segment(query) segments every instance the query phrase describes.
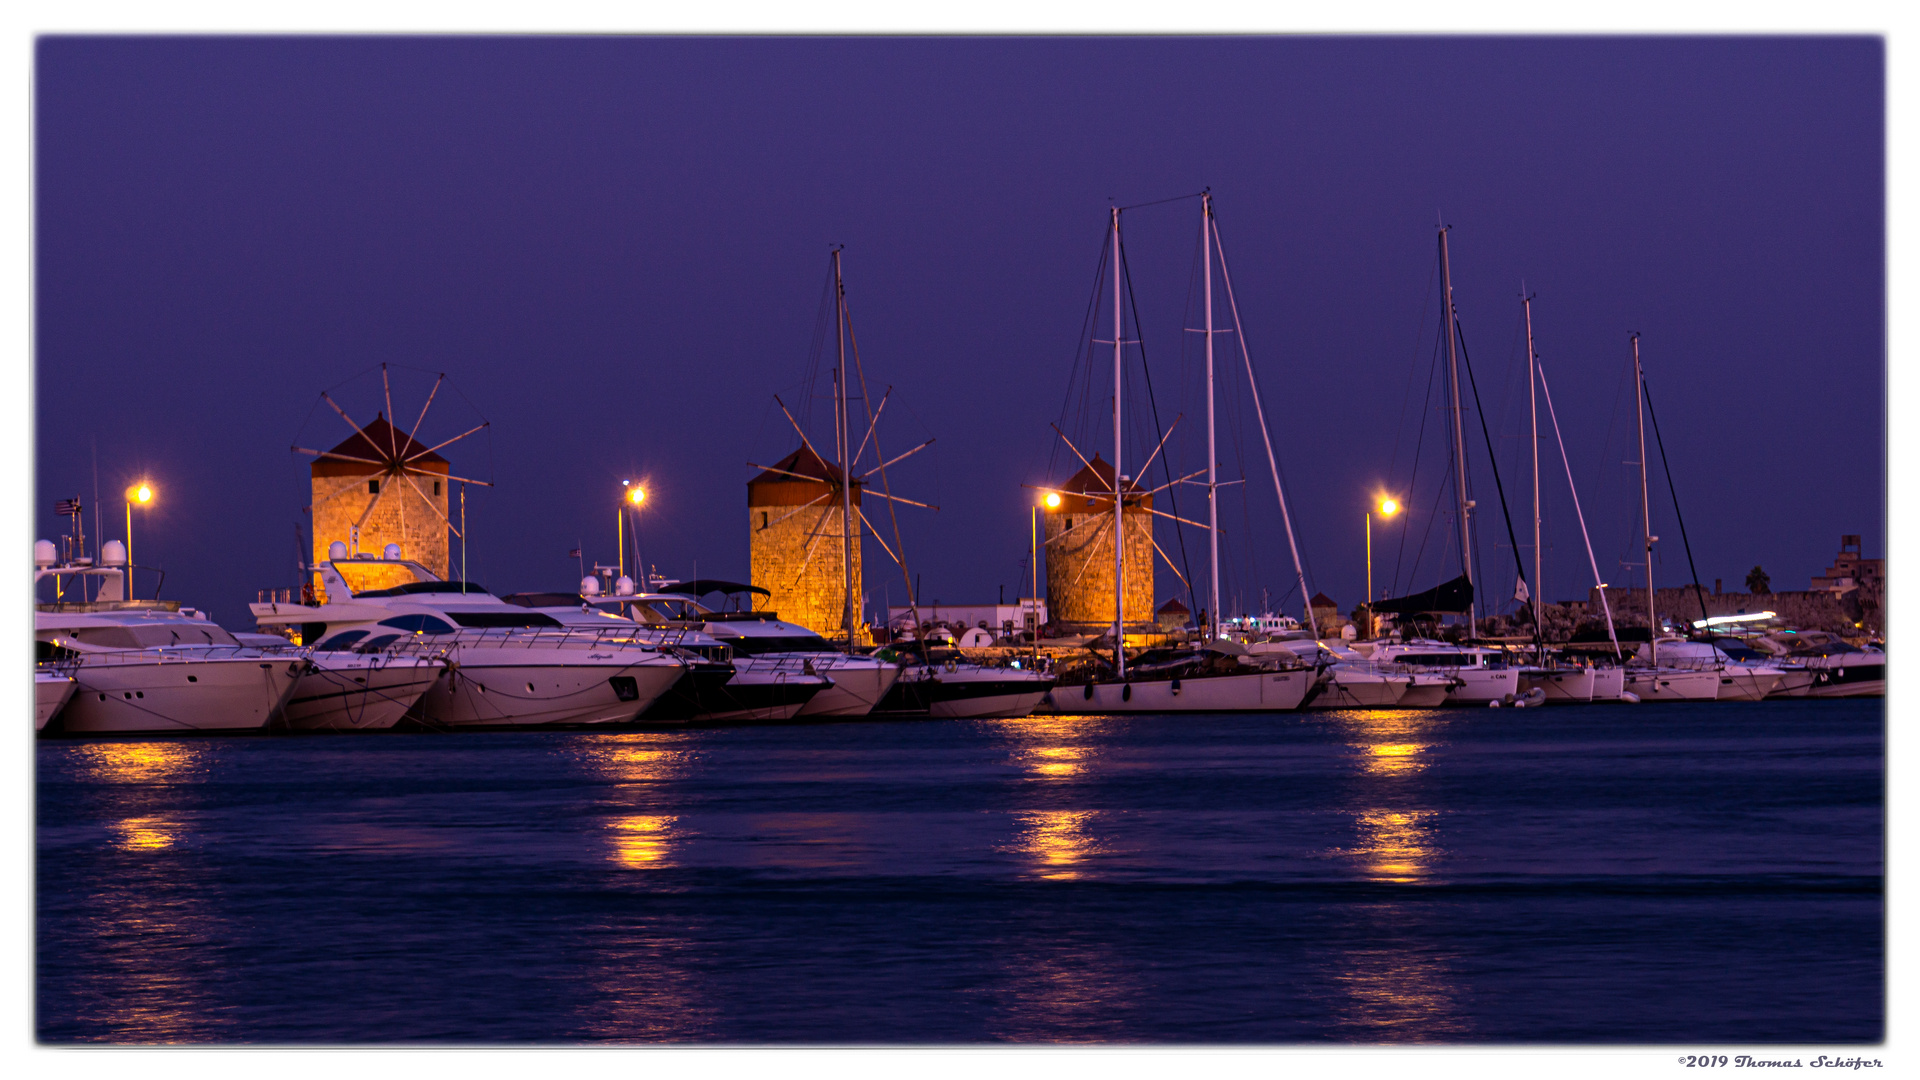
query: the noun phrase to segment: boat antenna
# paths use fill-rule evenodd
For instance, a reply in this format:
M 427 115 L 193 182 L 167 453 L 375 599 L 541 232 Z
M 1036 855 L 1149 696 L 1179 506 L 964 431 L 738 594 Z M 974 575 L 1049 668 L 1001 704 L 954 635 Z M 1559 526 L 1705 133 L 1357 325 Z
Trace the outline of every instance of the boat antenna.
M 1536 357 L 1531 322 L 1531 299 L 1522 280 L 1522 292 L 1526 326 L 1529 387 L 1530 437 L 1533 490 L 1533 527 L 1534 575 L 1532 585 L 1531 605 L 1535 630 L 1536 659 L 1544 663 L 1544 638 L 1541 615 L 1541 598 L 1539 594 L 1542 578 L 1541 523 L 1541 496 L 1539 466 L 1539 436 L 1537 410 L 1537 376 Z
M 1220 606 L 1219 533 L 1217 498 L 1217 460 L 1215 419 L 1213 302 L 1211 272 L 1212 262 L 1211 230 L 1212 210 L 1210 191 L 1202 194 L 1203 219 L 1202 224 L 1203 258 L 1205 268 L 1204 287 L 1204 330 L 1207 408 L 1207 491 L 1209 514 L 1209 555 L 1210 577 L 1208 638 L 1218 641 L 1218 621 Z
M 838 366 L 836 370 L 835 432 L 841 470 L 843 553 L 843 628 L 849 653 L 854 649 L 853 540 L 854 531 L 851 496 L 853 480 L 847 412 L 848 383 L 846 367 L 846 327 L 847 315 L 841 267 L 841 247 L 836 245 L 832 252 L 836 309 L 836 334 L 838 354 Z
M 1122 408 L 1123 347 L 1119 240 L 1120 208 L 1114 205 L 1111 209 L 1111 234 L 1114 254 L 1113 263 L 1114 380 L 1113 417 L 1114 456 L 1113 467 L 1114 521 L 1115 643 L 1116 672 L 1120 678 L 1125 679 L 1124 630 L 1124 532 L 1122 474 L 1123 421 Z

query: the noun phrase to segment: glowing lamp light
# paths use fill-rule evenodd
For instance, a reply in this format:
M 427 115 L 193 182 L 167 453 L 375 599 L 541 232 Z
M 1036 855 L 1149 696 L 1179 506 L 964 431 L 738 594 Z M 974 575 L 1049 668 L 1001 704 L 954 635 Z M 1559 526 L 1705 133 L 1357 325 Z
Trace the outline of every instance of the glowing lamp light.
M 630 487 L 626 497 L 629 502 L 635 506 L 641 505 L 644 501 L 646 497 L 644 489 L 638 486 Z
M 1400 509 L 1400 504 L 1394 499 L 1389 497 L 1387 498 L 1382 498 L 1379 504 L 1379 509 L 1382 515 L 1389 517 L 1397 513 Z
M 1049 509 L 1057 509 L 1061 504 L 1061 496 L 1056 492 L 1047 492 L 1043 500 L 1045 506 Z
M 154 490 L 146 483 L 141 483 L 127 489 L 126 494 L 127 501 L 131 503 L 145 504 L 151 502 L 154 496 Z

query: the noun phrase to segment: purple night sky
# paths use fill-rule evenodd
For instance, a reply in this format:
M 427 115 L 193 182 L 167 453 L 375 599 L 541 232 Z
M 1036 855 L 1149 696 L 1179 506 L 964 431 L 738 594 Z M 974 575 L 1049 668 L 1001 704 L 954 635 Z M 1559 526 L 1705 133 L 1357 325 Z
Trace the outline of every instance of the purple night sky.
M 892 472 L 895 491 L 942 507 L 900 514 L 923 602 L 980 602 L 1025 591 L 1029 489 L 1078 468 L 1047 426 L 1063 417 L 1109 209 L 1211 189 L 1312 587 L 1350 608 L 1365 591 L 1361 519 L 1375 490 L 1404 491 L 1425 423 L 1410 514 L 1373 534 L 1380 592 L 1424 589 L 1451 575 L 1441 414 L 1423 406 L 1435 348 L 1435 221 L 1450 223 L 1455 292 L 1517 531 L 1528 532 L 1521 282 L 1534 294 L 1534 324 L 1603 575 L 1624 584 L 1638 529 L 1628 334 L 1637 330 L 1701 579 L 1735 588 L 1757 562 L 1781 589 L 1806 588 L 1849 532 L 1885 555 L 1884 45 L 1874 38 L 1232 38 L 1228 39 L 51 38 L 38 42 L 35 87 L 36 536 L 58 538 L 55 498 L 93 498 L 96 449 L 107 537 L 121 535 L 119 490 L 146 475 L 162 495 L 135 523 L 137 561 L 167 568 L 166 592 L 241 630 L 256 589 L 293 585 L 308 463 L 288 446 L 330 446 L 351 433 L 317 395 L 384 362 L 452 377 L 422 436 L 433 443 L 485 417 L 492 432 L 447 449 L 456 473 L 498 482 L 469 498 L 471 577 L 498 592 L 570 587 L 574 545 L 610 562 L 619 479 L 644 478 L 652 495 L 639 527 L 646 559 L 670 576 L 747 576 L 744 481 L 795 443 L 772 398 L 800 401 L 832 243 L 844 244 L 848 297 L 870 386 L 895 388 L 879 433 L 887 454 L 938 439 Z M 1183 200 L 1126 212 L 1127 256 L 1161 422 L 1185 415 L 1169 450 L 1175 475 L 1205 466 L 1194 280 L 1199 205 Z M 1229 488 L 1222 513 L 1229 608 L 1300 607 L 1259 439 L 1240 388 L 1220 437 Z M 1549 599 L 1584 597 L 1590 578 L 1556 450 L 1543 446 Z M 1485 593 L 1505 598 L 1513 575 L 1490 472 L 1474 474 Z M 1660 584 L 1684 584 L 1687 560 L 1655 465 Z M 1077 386 L 1062 423 L 1110 453 L 1103 394 Z M 868 606 L 904 600 L 900 574 L 868 547 Z M 395 408 L 410 421 L 432 376 L 398 370 Z M 377 373 L 340 388 L 357 419 L 379 409 Z M 832 442 L 825 400 L 810 412 L 815 443 Z M 1187 530 L 1191 569 L 1204 578 L 1204 534 Z M 1205 516 L 1200 490 L 1185 488 L 1182 516 Z M 1467 455 L 1483 471 L 1487 453 L 1473 425 Z M 1185 592 L 1163 566 L 1160 598 Z

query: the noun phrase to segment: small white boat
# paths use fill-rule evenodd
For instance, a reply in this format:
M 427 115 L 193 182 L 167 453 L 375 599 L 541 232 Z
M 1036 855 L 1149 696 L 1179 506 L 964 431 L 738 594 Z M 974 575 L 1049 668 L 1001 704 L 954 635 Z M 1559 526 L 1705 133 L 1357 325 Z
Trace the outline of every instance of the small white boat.
M 1326 667 L 1328 675 L 1319 692 L 1306 703 L 1307 708 L 1317 709 L 1388 708 L 1399 706 L 1413 685 L 1416 673 L 1400 665 L 1378 662 L 1343 644 L 1298 637 L 1250 643 L 1245 648 L 1255 657 L 1284 651 L 1307 665 L 1318 664 Z M 1451 681 L 1429 680 L 1429 686 L 1438 686 L 1440 702 L 1451 687 Z
M 1451 677 L 1455 683 L 1447 692 L 1446 702 L 1453 705 L 1485 706 L 1492 702 L 1512 703 L 1527 691 L 1521 681 L 1521 669 L 1504 666 L 1504 656 L 1499 650 L 1478 646 L 1465 646 L 1424 639 L 1400 642 L 1382 642 L 1373 650 L 1372 659 Z

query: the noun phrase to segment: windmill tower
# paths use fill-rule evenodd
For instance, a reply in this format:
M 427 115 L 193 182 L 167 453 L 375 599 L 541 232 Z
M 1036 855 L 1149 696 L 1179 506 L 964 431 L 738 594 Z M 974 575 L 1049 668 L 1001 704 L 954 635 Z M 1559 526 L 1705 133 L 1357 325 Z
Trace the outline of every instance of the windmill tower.
M 1059 505 L 1044 509 L 1048 615 L 1066 633 L 1099 633 L 1112 630 L 1115 612 L 1114 547 L 1114 468 L 1097 455 L 1059 489 Z M 1152 536 L 1153 494 L 1129 477 L 1121 487 L 1123 532 L 1125 629 L 1130 633 L 1151 631 L 1154 617 L 1156 548 Z
M 808 446 L 800 447 L 747 483 L 750 535 L 751 583 L 769 591 L 766 604 L 784 619 L 829 637 L 842 636 L 848 577 L 854 583 L 856 604 L 862 579 L 862 480 L 854 479 L 848 491 L 841 468 L 825 461 Z M 853 531 L 848 537 L 844 507 L 849 501 L 854 509 Z M 851 549 L 851 575 L 844 572 L 842 555 Z
M 443 579 L 451 579 L 454 568 L 448 533 L 461 536 L 450 505 L 452 483 L 492 484 L 451 474 L 451 463 L 436 451 L 488 427 L 486 422 L 430 447 L 415 439 L 445 375 L 439 375 L 411 430 L 403 432 L 386 418 L 393 398 L 385 364 L 380 365 L 387 409 L 363 426 L 353 420 L 326 392 L 320 396 L 353 429 L 353 434 L 328 451 L 292 448 L 315 458 L 310 467 L 313 563 L 327 560 L 332 543 L 344 543 L 350 555 L 381 555 L 389 545 L 398 545 L 402 557 L 422 565 Z M 411 575 L 399 568 L 367 567 L 354 578 L 356 590 L 387 587 L 411 580 Z M 315 574 L 314 585 L 318 600 L 325 601 L 323 587 Z

